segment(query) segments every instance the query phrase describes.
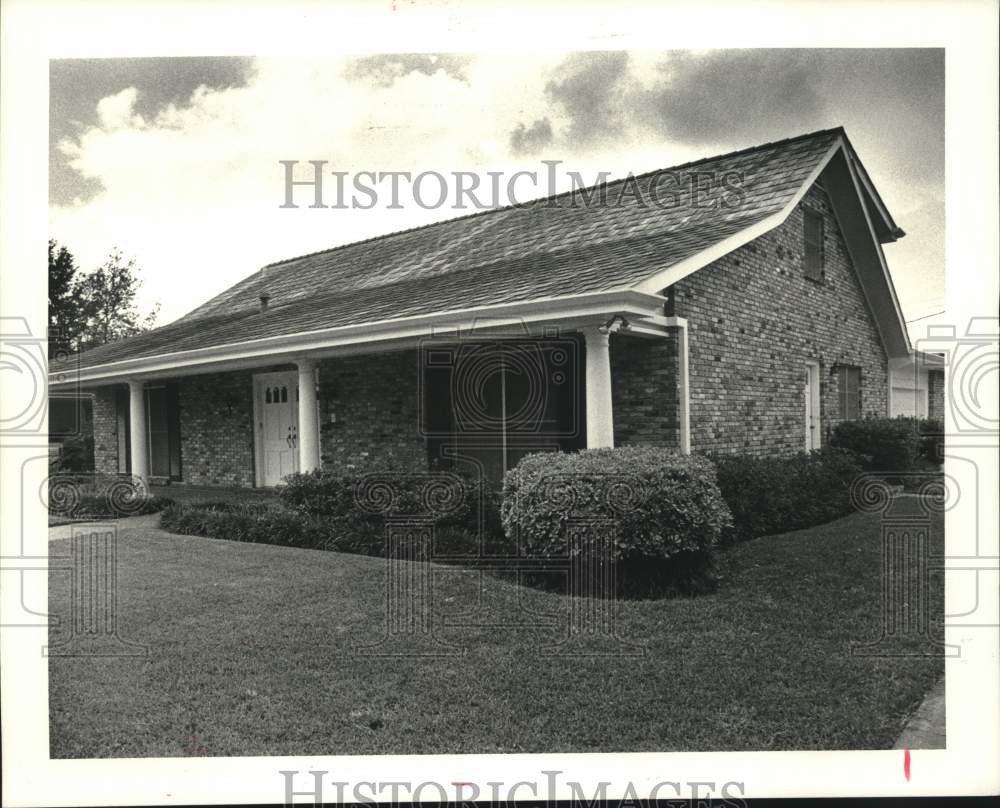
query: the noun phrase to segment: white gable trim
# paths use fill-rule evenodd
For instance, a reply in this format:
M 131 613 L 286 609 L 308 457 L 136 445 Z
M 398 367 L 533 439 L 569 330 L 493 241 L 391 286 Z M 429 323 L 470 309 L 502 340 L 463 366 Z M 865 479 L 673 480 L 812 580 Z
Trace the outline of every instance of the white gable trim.
M 843 138 L 839 136 L 784 208 L 761 221 L 744 229 L 700 252 L 661 271 L 632 287 L 639 291 L 650 293 L 658 293 L 687 276 L 779 226 L 787 219 L 832 158 L 838 151 L 845 148 Z
M 859 276 L 858 280 L 886 352 L 890 356 L 896 356 L 911 350 L 903 316 L 880 242 L 874 227 L 855 168 L 851 150 L 843 136 L 838 136 L 834 143 L 824 155 L 787 204 L 781 210 L 761 221 L 744 229 L 702 251 L 655 274 L 632 287 L 638 291 L 657 293 L 750 242 L 768 233 L 785 222 L 808 191 L 838 153 L 842 154 L 857 202 L 863 214 L 871 247 L 877 256 L 881 279 L 887 288 L 895 319 L 894 323 L 886 322 L 886 315 L 880 318 L 878 311 L 872 304 L 870 293 L 857 260 L 852 260 Z M 905 347 L 893 345 L 900 341 L 887 339 L 888 328 L 899 328 Z M 854 251 L 849 248 L 854 259 Z M 845 240 L 849 237 L 844 233 Z

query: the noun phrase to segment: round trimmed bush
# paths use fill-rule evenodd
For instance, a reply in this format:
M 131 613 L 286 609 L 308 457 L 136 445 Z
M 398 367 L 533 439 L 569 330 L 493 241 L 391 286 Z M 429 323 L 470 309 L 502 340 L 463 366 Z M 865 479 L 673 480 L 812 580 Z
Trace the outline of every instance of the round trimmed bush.
M 587 551 L 589 544 L 608 534 L 599 525 L 614 525 L 614 543 L 609 552 L 616 559 L 670 559 L 682 553 L 710 553 L 732 524 L 730 512 L 719 491 L 714 465 L 705 457 L 679 455 L 669 450 L 652 447 L 621 447 L 589 450 L 573 453 L 542 453 L 525 456 L 504 478 L 501 512 L 503 526 L 509 541 L 516 542 L 530 555 L 546 557 L 571 555 Z M 596 530 L 587 530 L 587 525 L 599 526 Z

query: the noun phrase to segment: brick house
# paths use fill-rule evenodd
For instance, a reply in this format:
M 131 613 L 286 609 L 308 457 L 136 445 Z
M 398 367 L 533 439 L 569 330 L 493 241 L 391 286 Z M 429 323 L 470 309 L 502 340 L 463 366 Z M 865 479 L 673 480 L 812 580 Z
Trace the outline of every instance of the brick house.
M 644 443 L 695 451 L 789 454 L 819 447 L 837 420 L 890 413 L 889 359 L 909 356 L 910 348 L 881 245 L 902 237 L 843 130 L 839 127 L 512 207 L 487 211 L 268 265 L 173 323 L 49 367 L 52 390 L 78 390 L 92 396 L 96 468 L 198 485 L 272 486 L 293 470 L 383 467 L 467 466 L 495 478 L 529 451 Z

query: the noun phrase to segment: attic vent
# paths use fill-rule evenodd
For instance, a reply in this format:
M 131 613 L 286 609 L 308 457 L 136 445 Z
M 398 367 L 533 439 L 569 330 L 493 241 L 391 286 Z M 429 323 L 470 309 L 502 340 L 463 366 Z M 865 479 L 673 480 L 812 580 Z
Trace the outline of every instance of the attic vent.
M 260 311 L 263 312 L 267 311 L 269 305 L 270 295 L 266 293 L 262 293 L 259 297 L 260 305 Z

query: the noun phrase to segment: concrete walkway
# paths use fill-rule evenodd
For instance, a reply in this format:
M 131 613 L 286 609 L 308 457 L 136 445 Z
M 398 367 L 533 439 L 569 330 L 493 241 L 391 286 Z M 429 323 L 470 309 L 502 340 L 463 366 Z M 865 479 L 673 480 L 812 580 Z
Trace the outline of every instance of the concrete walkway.
M 910 719 L 896 743 L 894 749 L 946 749 L 945 681 L 943 676 L 938 683 L 932 688 L 921 705 Z

